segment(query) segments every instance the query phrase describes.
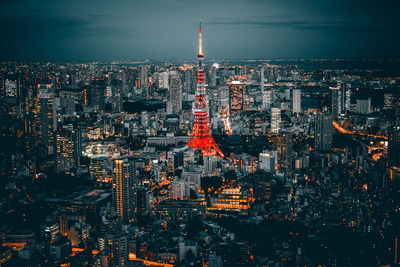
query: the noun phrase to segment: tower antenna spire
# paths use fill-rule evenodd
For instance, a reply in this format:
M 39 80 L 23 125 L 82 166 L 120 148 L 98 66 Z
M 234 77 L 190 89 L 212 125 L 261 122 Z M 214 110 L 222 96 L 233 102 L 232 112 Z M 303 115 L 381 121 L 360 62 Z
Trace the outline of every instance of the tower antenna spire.
M 187 145 L 195 150 L 200 150 L 204 156 L 217 156 L 224 157 L 224 155 L 216 143 L 212 136 L 210 127 L 208 109 L 206 93 L 206 85 L 204 79 L 204 65 L 203 67 L 204 56 L 202 48 L 202 42 L 201 21 L 200 19 L 199 32 L 199 48 L 198 59 L 197 82 L 195 101 L 193 108 L 194 118 L 194 122 L 190 138 Z
M 200 18 L 199 25 L 199 48 L 198 57 L 204 57 L 202 46 L 202 31 L 201 24 L 202 22 Z

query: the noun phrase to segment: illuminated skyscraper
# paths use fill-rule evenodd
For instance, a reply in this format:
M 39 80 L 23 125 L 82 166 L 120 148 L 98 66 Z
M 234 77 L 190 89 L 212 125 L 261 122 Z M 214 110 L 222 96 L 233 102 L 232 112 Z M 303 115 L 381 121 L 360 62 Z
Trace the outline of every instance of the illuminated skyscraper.
M 233 114 L 239 113 L 243 111 L 243 85 L 244 84 L 239 81 L 232 81 L 229 85 L 229 99 L 230 111 L 230 115 L 235 115 Z
M 115 234 L 111 234 L 106 236 L 107 245 L 109 249 L 109 257 L 111 265 L 109 266 L 115 266 L 119 267 L 128 265 L 127 264 L 128 258 L 128 240 L 127 236 L 119 233 Z
M 315 149 L 323 151 L 327 151 L 332 149 L 332 115 L 326 114 L 318 114 L 315 119 Z
M 278 167 L 279 171 L 284 172 L 291 172 L 292 168 L 292 132 L 283 131 L 279 133 L 278 140 L 278 144 L 277 148 L 278 152 Z
M 81 146 L 81 133 L 80 128 L 74 129 L 72 125 L 58 129 L 56 135 L 56 168 L 57 172 L 65 172 L 69 173 L 73 167 L 78 165 L 82 151 Z
M 131 222 L 135 220 L 136 212 L 136 179 L 135 166 L 134 162 L 126 158 L 121 159 L 115 159 L 113 167 L 113 202 L 117 212 L 121 219 L 126 222 Z
M 277 134 L 278 132 L 279 134 L 280 127 L 281 113 L 280 115 L 281 111 L 279 108 L 272 108 L 271 111 L 271 133 Z
M 204 81 L 204 71 L 203 62 L 204 56 L 202 48 L 201 25 L 200 23 L 199 34 L 199 43 L 198 64 L 197 85 L 196 94 L 196 98 L 195 103 L 193 107 L 194 119 L 194 123 L 191 136 L 188 145 L 196 150 L 201 150 L 203 156 L 208 155 L 216 155 L 218 154 L 223 157 L 224 156 L 221 150 L 220 150 L 211 134 L 208 112 L 207 102 L 206 95 L 206 87 Z
M 51 84 L 39 84 L 38 87 L 39 91 L 38 95 L 39 103 L 39 115 L 38 120 L 39 118 L 38 128 L 39 142 L 46 146 L 49 154 L 53 154 L 54 146 L 54 133 L 57 124 L 54 103 L 54 90 Z

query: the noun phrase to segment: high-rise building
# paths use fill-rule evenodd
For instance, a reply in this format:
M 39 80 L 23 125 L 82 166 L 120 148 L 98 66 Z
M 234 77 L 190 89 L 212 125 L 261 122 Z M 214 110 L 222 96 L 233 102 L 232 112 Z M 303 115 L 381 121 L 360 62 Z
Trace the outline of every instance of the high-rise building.
M 109 257 L 111 265 L 109 266 L 118 266 L 116 267 L 126 266 L 128 262 L 128 238 L 126 235 L 118 234 L 111 234 L 106 236 L 106 243 L 109 249 Z
M 39 119 L 38 127 L 39 129 L 38 133 L 39 137 L 39 142 L 46 146 L 49 154 L 53 154 L 54 146 L 54 132 L 57 126 L 56 116 L 54 104 L 54 90 L 51 84 L 39 84 L 38 86 L 39 94 L 38 92 L 39 104 L 39 115 L 38 119 Z
M 331 95 L 331 112 L 334 119 L 336 119 L 340 113 L 340 109 L 339 102 L 340 104 L 339 93 L 339 87 L 330 87 Z
M 169 77 L 169 88 L 170 98 L 169 98 L 172 105 L 172 114 L 176 114 L 180 112 L 182 108 L 182 92 L 181 81 L 178 73 L 173 71 Z
M 328 114 L 318 114 L 315 119 L 315 149 L 323 151 L 327 151 L 332 149 L 332 115 Z
M 262 91 L 262 109 L 265 110 L 269 110 L 271 107 L 272 101 L 273 91 L 272 89 L 270 90 Z
M 243 85 L 244 84 L 239 81 L 232 81 L 229 85 L 229 101 L 230 111 L 230 115 L 235 115 L 233 114 L 239 113 L 243 111 Z
M 291 172 L 292 170 L 292 163 L 293 165 L 292 156 L 292 133 L 288 131 L 282 131 L 279 133 L 278 140 L 277 150 L 278 154 L 278 168 L 280 172 Z
M 80 157 L 82 153 L 81 134 L 80 128 L 74 129 L 72 125 L 68 125 L 58 129 L 56 135 L 56 168 L 57 172 L 65 172 L 69 173 L 73 167 L 79 164 Z
M 388 156 L 389 164 L 392 166 L 400 166 L 400 127 L 396 127 L 391 130 L 389 137 L 388 148 Z
M 262 93 L 264 90 L 264 82 L 265 84 L 264 75 L 264 68 L 262 65 L 260 73 L 261 78 L 260 82 L 261 90 Z
M 106 84 L 107 84 L 105 79 L 103 78 L 98 78 L 94 79 L 94 77 L 91 81 L 91 82 L 89 87 L 84 89 L 84 100 L 85 104 L 92 107 L 95 111 L 99 112 L 103 110 L 104 108 L 105 100 Z
M 295 113 L 300 113 L 301 111 L 301 91 L 297 89 L 293 89 L 292 92 L 292 112 Z
M 371 98 L 367 98 L 369 99 L 357 99 L 357 103 L 356 110 L 357 112 L 363 114 L 367 114 L 371 113 Z
M 277 155 L 276 151 L 266 151 L 259 154 L 259 165 L 260 169 L 264 170 L 271 173 L 275 172 L 275 164 Z
M 161 88 L 169 88 L 169 72 L 162 72 L 158 74 L 158 87 Z
M 345 113 L 350 110 L 351 96 L 351 91 L 347 84 L 343 82 L 338 86 L 340 86 L 339 93 L 339 109 L 341 113 Z
M 114 160 L 113 169 L 113 202 L 117 212 L 121 219 L 126 222 L 131 222 L 135 220 L 136 214 L 136 189 L 137 185 L 136 180 L 137 179 L 136 174 L 135 165 L 133 161 L 127 158 L 122 158 Z
M 271 108 L 271 133 L 277 134 L 278 133 L 279 133 L 280 128 L 281 114 L 281 110 L 278 108 Z
M 141 67 L 140 80 L 140 87 L 143 88 L 147 87 L 148 85 L 148 66 L 145 65 Z

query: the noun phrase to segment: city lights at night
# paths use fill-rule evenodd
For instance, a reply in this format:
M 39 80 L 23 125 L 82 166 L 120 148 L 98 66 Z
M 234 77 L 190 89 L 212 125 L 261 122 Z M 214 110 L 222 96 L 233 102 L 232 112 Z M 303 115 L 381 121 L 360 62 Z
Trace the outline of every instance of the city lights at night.
M 324 1 L 210 0 L 195 1 L 185 0 L 84 0 L 54 1 L 0 0 L 0 267 L 87 266 L 91 267 L 192 266 L 224 267 L 231 266 L 277 267 L 296 266 L 400 266 L 400 127 L 400 2 L 392 0 L 373 1 L 351 0 Z

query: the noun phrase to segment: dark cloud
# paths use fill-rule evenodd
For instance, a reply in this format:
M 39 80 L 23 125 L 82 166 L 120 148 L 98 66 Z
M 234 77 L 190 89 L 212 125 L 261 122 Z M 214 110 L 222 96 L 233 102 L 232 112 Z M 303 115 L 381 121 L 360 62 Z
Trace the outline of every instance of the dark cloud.
M 257 27 L 268 28 L 266 29 L 276 28 L 296 30 L 309 30 L 316 31 L 325 30 L 347 32 L 353 32 L 362 31 L 366 32 L 389 31 L 400 28 L 398 24 L 393 24 L 393 21 L 389 20 L 382 20 L 378 22 L 372 23 L 369 21 L 340 20 L 334 21 L 336 20 L 310 21 L 312 20 L 289 20 L 287 21 L 215 21 L 207 22 L 207 24 L 212 25 L 252 26 Z
M 204 22 L 204 40 L 207 57 L 232 58 L 259 57 L 267 58 L 286 57 L 355 57 L 400 56 L 398 49 L 400 42 L 398 35 L 400 24 L 398 13 L 400 1 L 344 0 L 329 1 L 325 0 L 282 0 L 278 1 L 266 0 L 222 0 L 218 1 L 206 0 L 201 1 L 191 0 L 120 0 L 110 1 L 106 0 L 66 1 L 40 0 L 40 2 L 23 0 L 0 0 L 0 33 L 4 41 L 0 42 L 0 59 L 42 59 L 46 60 L 61 59 L 87 59 L 182 58 L 191 58 L 195 55 L 198 19 L 202 18 Z

